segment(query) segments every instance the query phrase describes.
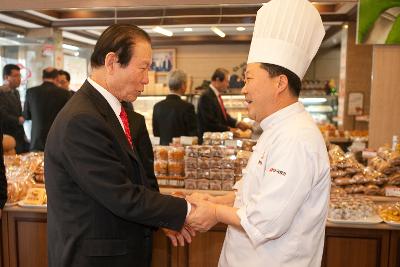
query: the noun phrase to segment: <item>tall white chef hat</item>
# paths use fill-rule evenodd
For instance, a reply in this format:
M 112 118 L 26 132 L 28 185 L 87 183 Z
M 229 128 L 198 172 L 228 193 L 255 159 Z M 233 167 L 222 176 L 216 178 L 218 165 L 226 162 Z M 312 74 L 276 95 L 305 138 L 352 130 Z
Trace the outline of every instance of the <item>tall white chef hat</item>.
M 260 8 L 257 13 L 251 45 L 247 63 L 252 63 L 257 62 L 274 64 L 288 69 L 297 74 L 301 80 L 305 74 L 323 39 L 325 32 L 320 15 L 316 8 L 308 0 L 271 0 Z

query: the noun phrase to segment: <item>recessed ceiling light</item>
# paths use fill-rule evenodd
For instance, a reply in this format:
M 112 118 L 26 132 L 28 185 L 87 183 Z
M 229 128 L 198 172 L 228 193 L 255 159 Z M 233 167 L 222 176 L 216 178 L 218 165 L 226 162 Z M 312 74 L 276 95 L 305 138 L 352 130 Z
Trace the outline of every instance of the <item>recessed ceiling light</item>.
M 19 35 L 15 36 L 20 39 L 25 37 L 24 36 L 24 35 L 17 34 Z
M 185 27 L 184 30 L 184 32 L 192 32 L 193 30 L 193 29 L 189 27 Z
M 158 33 L 169 37 L 173 36 L 173 32 L 164 28 L 160 27 L 161 26 L 157 26 L 153 28 L 153 31 Z
M 224 32 L 218 28 L 214 26 L 210 28 L 212 29 L 211 30 L 216 34 L 222 38 L 224 38 L 226 36 Z
M 74 51 L 78 51 L 79 49 L 79 47 L 71 45 L 66 44 L 62 44 L 62 47 L 65 49 L 73 50 Z
M 244 27 L 240 27 L 242 26 L 236 28 L 237 31 L 243 31 L 247 29 Z
M 343 27 L 344 29 L 348 29 L 348 24 L 344 24 Z

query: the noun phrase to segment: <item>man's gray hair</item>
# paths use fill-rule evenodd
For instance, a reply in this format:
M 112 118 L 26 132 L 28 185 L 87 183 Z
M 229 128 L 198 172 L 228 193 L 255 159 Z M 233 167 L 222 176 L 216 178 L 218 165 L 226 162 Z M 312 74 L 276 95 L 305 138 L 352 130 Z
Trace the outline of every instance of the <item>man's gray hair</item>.
M 172 71 L 169 76 L 169 82 L 168 82 L 170 90 L 175 91 L 181 89 L 184 84 L 187 84 L 187 77 L 186 73 L 181 70 L 174 70 L 176 71 Z

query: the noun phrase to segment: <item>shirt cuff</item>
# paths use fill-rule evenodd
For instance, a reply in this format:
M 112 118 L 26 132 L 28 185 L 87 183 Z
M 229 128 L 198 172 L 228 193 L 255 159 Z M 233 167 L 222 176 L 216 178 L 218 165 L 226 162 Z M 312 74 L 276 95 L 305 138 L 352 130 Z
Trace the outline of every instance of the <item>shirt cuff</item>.
M 190 202 L 186 201 L 187 203 L 187 212 L 186 219 L 190 214 L 191 210 L 192 206 L 191 206 Z
M 240 219 L 240 223 L 251 241 L 256 247 L 265 241 L 266 241 L 266 239 L 262 233 L 253 225 L 250 223 L 247 217 L 245 208 L 241 208 L 237 210 L 237 215 L 238 215 Z

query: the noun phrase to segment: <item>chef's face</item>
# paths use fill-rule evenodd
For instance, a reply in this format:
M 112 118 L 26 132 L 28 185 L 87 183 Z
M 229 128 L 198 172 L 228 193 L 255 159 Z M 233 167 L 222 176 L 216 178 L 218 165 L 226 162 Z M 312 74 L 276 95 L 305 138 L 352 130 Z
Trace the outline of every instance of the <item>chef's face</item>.
M 245 86 L 243 87 L 241 92 L 245 95 L 245 99 L 247 106 L 250 118 L 256 120 L 254 121 L 260 122 L 267 117 L 276 111 L 279 101 L 279 84 L 280 76 L 275 77 L 271 77 L 267 71 L 261 67 L 261 63 L 249 63 L 247 67 L 245 74 Z

